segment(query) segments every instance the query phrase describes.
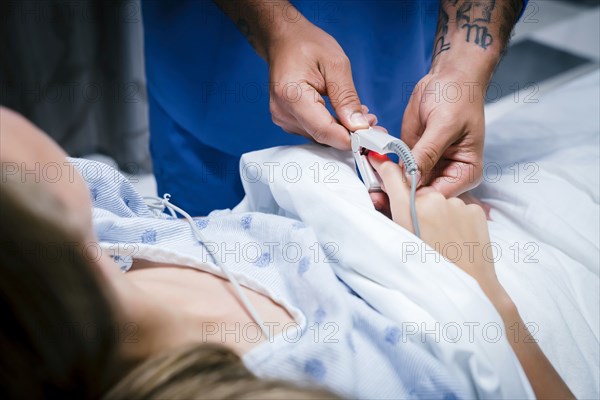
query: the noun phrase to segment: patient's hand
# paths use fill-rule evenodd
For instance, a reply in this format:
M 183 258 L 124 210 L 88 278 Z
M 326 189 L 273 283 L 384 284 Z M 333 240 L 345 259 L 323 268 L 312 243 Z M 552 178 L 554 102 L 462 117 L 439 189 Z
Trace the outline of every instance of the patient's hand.
M 466 204 L 463 200 L 456 198 L 447 199 L 439 192 L 432 190 L 417 196 L 416 201 L 417 215 L 420 227 L 422 240 L 477 280 L 483 290 L 493 303 L 507 301 L 507 295 L 496 277 L 491 246 L 485 212 L 478 204 Z M 412 232 L 412 222 L 409 205 L 410 189 L 409 183 L 400 166 L 384 156 L 371 152 L 369 156 L 369 160 L 380 176 L 389 199 L 390 212 L 392 220 Z
M 537 398 L 560 398 L 571 399 L 575 398 L 533 338 L 519 314 L 515 305 L 496 277 L 492 254 L 485 254 L 484 249 L 490 242 L 489 233 L 485 213 L 478 204 L 465 204 L 461 199 L 455 198 L 447 199 L 439 192 L 433 190 L 417 196 L 416 205 L 422 239 L 430 246 L 441 252 L 444 257 L 452 261 L 475 279 L 494 306 L 503 320 L 506 330 L 511 330 L 518 334 L 506 336 L 521 364 L 532 386 Z M 410 191 L 408 181 L 399 165 L 391 161 L 385 156 L 369 153 L 369 160 L 380 176 L 389 199 L 391 218 L 406 229 L 412 230 L 412 222 L 409 207 Z

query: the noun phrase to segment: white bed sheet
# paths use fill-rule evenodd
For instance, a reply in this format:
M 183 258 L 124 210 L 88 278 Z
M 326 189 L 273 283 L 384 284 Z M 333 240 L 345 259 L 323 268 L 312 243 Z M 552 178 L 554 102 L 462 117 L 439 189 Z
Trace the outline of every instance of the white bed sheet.
M 498 276 L 516 302 L 525 321 L 529 322 L 535 338 L 578 398 L 599 397 L 599 238 L 599 80 L 596 72 L 572 83 L 517 111 L 488 127 L 486 150 L 486 181 L 475 193 L 492 206 L 490 233 L 496 248 Z M 435 262 L 421 251 L 407 256 L 407 248 L 419 240 L 375 211 L 364 188 L 356 176 L 350 155 L 316 145 L 274 148 L 246 154 L 241 163 L 242 177 L 247 196 L 236 210 L 269 212 L 294 217 L 313 227 L 321 244 L 336 250 L 334 267 L 339 276 L 375 308 L 404 327 L 409 339 L 418 342 L 452 367 L 457 378 L 471 388 L 473 396 L 484 398 L 531 398 L 533 393 L 504 335 L 513 334 L 510 330 L 497 333 L 501 320 L 474 280 L 455 266 L 442 260 Z
M 534 336 L 547 356 L 578 398 L 587 399 L 600 399 L 600 345 L 599 341 L 600 321 L 599 275 L 600 263 L 600 223 L 599 200 L 600 170 L 600 72 L 597 70 L 542 97 L 537 104 L 528 104 L 488 127 L 486 137 L 486 163 L 491 166 L 489 180 L 475 191 L 476 195 L 492 206 L 490 232 L 492 241 L 502 244 L 504 255 L 496 268 L 500 280 L 516 303 L 524 320 L 531 323 L 536 332 Z M 495 170 L 502 168 L 502 177 L 496 183 Z

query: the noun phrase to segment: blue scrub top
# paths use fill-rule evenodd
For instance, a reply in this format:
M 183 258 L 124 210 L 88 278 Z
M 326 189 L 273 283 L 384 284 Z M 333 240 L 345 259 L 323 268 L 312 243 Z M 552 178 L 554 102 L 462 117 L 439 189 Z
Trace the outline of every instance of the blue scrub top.
M 266 62 L 256 54 L 232 21 L 211 0 L 143 0 L 146 70 L 150 108 L 151 150 L 159 194 L 171 193 L 173 202 L 194 215 L 204 215 L 214 209 L 234 206 L 243 196 L 238 166 L 240 155 L 246 152 L 274 146 L 304 143 L 306 139 L 288 134 L 272 123 L 269 110 L 268 69 Z M 438 13 L 439 0 L 299 0 L 292 3 L 311 21 L 334 37 L 351 60 L 354 81 L 360 98 L 379 119 L 379 123 L 393 134 L 399 135 L 404 110 L 415 85 L 429 70 Z M 288 8 L 286 18 L 293 20 L 296 16 Z

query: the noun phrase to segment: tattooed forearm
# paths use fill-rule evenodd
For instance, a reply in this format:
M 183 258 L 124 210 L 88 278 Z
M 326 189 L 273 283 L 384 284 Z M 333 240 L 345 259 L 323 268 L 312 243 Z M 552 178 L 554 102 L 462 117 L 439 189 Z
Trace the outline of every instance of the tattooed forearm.
M 260 9 L 259 10 L 260 4 L 245 0 L 213 0 L 216 4 L 235 24 L 238 29 L 244 36 L 252 47 L 261 55 L 264 55 L 264 50 L 261 45 L 262 39 L 258 18 Z M 251 16 L 251 21 L 246 17 Z
M 288 12 L 292 13 L 293 5 L 287 0 L 213 0 L 222 11 L 235 23 L 238 30 L 242 33 L 258 54 L 265 58 L 267 57 L 267 49 L 269 41 L 278 34 L 282 28 L 290 24 L 286 17 Z
M 489 24 L 491 21 L 491 16 L 496 4 L 496 0 L 467 0 L 458 7 L 456 14 L 456 22 L 459 28 L 466 31 L 466 42 L 475 43 L 484 49 L 493 44 L 494 38 L 489 29 Z
M 447 13 L 443 8 L 442 4 L 440 4 L 438 20 L 434 50 L 433 58 L 434 58 L 443 52 L 449 50 L 451 45 L 447 39 L 448 29 L 449 17 Z
M 448 31 L 459 34 L 451 36 L 454 42 L 461 37 L 464 42 L 475 44 L 485 50 L 493 46 L 502 52 L 508 43 L 512 30 L 522 6 L 522 0 L 441 0 L 434 52 L 434 57 L 450 49 L 450 45 Z

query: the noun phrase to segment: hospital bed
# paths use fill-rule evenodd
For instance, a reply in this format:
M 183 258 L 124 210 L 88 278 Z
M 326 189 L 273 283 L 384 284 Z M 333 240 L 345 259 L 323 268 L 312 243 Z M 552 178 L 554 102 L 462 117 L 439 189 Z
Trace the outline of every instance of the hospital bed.
M 473 193 L 492 207 L 489 226 L 498 277 L 518 307 L 533 336 L 554 366 L 578 398 L 600 398 L 600 355 L 599 351 L 600 313 L 599 141 L 600 133 L 599 111 L 600 73 L 596 70 L 546 94 L 535 103 L 523 104 L 487 126 L 484 181 Z M 534 397 L 529 384 L 504 336 L 511 334 L 510 328 L 504 331 L 501 319 L 474 280 L 461 270 L 443 259 L 434 261 L 417 238 L 374 210 L 370 198 L 357 177 L 351 155 L 314 145 L 294 147 L 279 147 L 246 154 L 242 158 L 240 169 L 247 196 L 234 211 L 260 211 L 296 218 L 313 227 L 321 244 L 333 246 L 336 272 L 358 295 L 383 314 L 402 326 L 408 340 L 419 343 L 450 366 L 458 379 L 471 386 L 474 396 L 493 398 L 517 398 Z M 295 164 L 302 173 L 292 177 L 277 173 L 277 165 L 283 168 Z

